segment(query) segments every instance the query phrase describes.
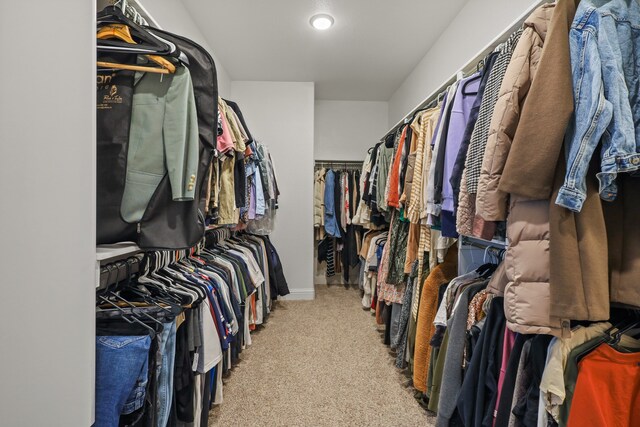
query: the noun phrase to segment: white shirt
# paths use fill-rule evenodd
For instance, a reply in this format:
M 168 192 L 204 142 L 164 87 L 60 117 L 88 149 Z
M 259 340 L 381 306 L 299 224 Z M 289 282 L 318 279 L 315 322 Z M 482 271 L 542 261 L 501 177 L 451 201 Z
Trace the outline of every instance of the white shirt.
M 220 342 L 220 338 L 217 331 L 211 311 L 210 302 L 206 297 L 200 305 L 203 331 L 202 336 L 202 345 L 200 348 L 200 353 L 197 366 L 197 372 L 204 373 L 209 371 L 222 360 L 222 350 Z

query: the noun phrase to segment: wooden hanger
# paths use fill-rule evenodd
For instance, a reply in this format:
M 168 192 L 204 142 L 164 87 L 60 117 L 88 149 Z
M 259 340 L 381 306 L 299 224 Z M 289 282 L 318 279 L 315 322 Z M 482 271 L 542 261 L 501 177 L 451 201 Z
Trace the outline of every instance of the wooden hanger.
M 136 71 L 166 74 L 175 73 L 175 65 L 162 56 L 154 55 L 145 55 L 149 60 L 161 66 L 161 68 L 109 62 L 101 61 L 97 61 L 97 66 L 108 68 L 132 70 Z M 131 44 L 137 44 L 131 35 L 130 31 L 128 26 L 123 24 L 110 24 L 101 27 L 96 36 L 99 39 L 107 39 L 116 38 Z

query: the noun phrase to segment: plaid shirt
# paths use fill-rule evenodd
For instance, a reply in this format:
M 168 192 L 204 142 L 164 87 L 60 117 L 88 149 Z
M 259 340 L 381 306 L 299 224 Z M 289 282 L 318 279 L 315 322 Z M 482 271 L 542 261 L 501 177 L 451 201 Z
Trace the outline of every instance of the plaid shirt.
M 489 129 L 495 107 L 499 94 L 500 88 L 513 52 L 522 33 L 522 29 L 519 29 L 511 35 L 507 41 L 499 47 L 500 52 L 491 70 L 483 96 L 477 119 L 471 139 L 465 165 L 466 169 L 467 187 L 468 194 L 476 194 L 485 150 L 488 138 Z

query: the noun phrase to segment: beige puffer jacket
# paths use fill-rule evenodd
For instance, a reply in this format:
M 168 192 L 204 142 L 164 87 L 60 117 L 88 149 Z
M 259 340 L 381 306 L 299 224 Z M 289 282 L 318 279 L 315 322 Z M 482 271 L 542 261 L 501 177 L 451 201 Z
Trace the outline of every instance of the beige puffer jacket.
M 505 263 L 502 261 L 492 275 L 490 280 L 486 288 L 487 291 L 492 294 L 498 296 L 503 297 L 505 288 L 508 281 L 506 276 L 505 267 Z
M 509 244 L 505 260 L 507 283 L 504 293 L 504 307 L 508 327 L 513 331 L 526 334 L 549 334 L 561 336 L 562 332 L 560 321 L 550 316 L 549 262 L 549 200 L 532 200 L 513 195 L 509 202 L 507 233 Z M 534 11 L 524 24 L 524 30 L 512 57 L 500 90 L 500 95 L 494 111 L 478 189 L 476 204 L 476 214 L 486 221 L 504 220 L 507 216 L 507 194 L 500 191 L 498 185 L 519 121 L 521 108 L 536 72 L 548 26 L 555 4 L 545 4 Z
M 499 97 L 495 107 L 490 126 L 487 144 L 483 160 L 476 199 L 476 214 L 486 221 L 505 221 L 507 213 L 507 194 L 499 190 L 498 186 L 520 118 L 520 111 L 537 70 L 548 25 L 554 8 L 554 4 L 545 4 L 533 12 L 525 22 L 522 35 L 514 51 L 500 88 Z

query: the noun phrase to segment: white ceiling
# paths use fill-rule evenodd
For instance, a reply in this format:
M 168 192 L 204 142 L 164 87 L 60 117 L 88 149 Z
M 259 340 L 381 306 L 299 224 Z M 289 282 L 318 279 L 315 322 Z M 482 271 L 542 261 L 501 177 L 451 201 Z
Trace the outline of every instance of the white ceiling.
M 424 56 L 438 37 L 468 0 L 248 0 L 184 0 L 186 7 L 233 80 L 280 81 L 316 81 L 316 98 L 328 100 L 354 100 L 387 101 Z M 309 18 L 316 13 L 330 13 L 335 19 L 335 26 L 324 32 L 314 30 L 309 23 Z

